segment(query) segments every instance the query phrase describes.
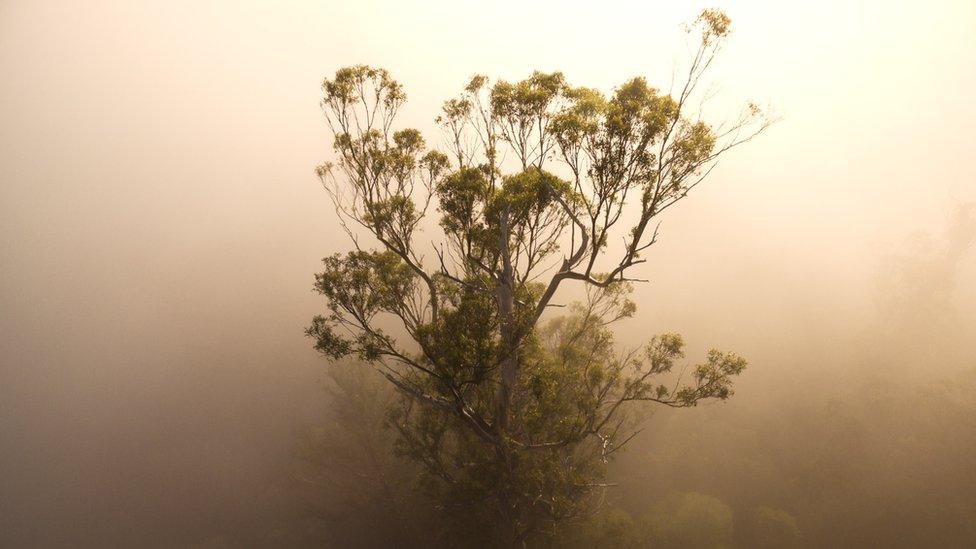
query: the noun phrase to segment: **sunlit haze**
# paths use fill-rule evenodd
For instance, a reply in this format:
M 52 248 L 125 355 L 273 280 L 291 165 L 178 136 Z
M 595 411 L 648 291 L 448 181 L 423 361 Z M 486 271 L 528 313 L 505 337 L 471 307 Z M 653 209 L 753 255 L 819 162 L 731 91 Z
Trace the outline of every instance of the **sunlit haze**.
M 682 415 L 682 425 L 697 425 L 723 409 L 745 422 L 777 417 L 788 392 L 816 412 L 830 400 L 859 401 L 852 393 L 880 378 L 894 384 L 948 383 L 976 367 L 976 248 L 943 255 L 967 204 L 976 203 L 976 4 L 972 0 L 823 2 L 394 2 L 141 2 L 0 1 L 0 488 L 0 546 L 276 546 L 261 525 L 273 515 L 280 525 L 304 506 L 285 489 L 298 431 L 321 418 L 327 397 L 320 387 L 329 367 L 302 332 L 324 303 L 310 288 L 323 256 L 351 248 L 313 168 L 335 156 L 321 108 L 321 82 L 341 67 L 361 63 L 386 68 L 403 86 L 408 98 L 396 126 L 418 128 L 435 148 L 446 138 L 433 122 L 443 101 L 457 94 L 474 73 L 516 81 L 537 70 L 562 71 L 571 83 L 610 92 L 633 75 L 666 92 L 690 53 L 681 26 L 707 7 L 722 7 L 732 19 L 733 31 L 707 79 L 706 120 L 726 120 L 749 100 L 771 110 L 780 120 L 757 139 L 725 156 L 705 183 L 662 217 L 659 240 L 638 270 L 637 313 L 616 330 L 620 345 L 639 345 L 652 334 L 672 330 L 684 334 L 693 360 L 710 347 L 733 349 L 751 361 L 732 400 Z M 662 435 L 648 434 L 621 461 L 622 470 L 643 470 Z M 972 422 L 951 437 L 976 450 Z M 693 479 L 667 490 L 709 493 Z M 624 504 L 636 507 L 637 489 L 622 488 Z M 938 452 L 919 441 L 905 455 Z M 972 412 L 976 396 L 962 394 Z

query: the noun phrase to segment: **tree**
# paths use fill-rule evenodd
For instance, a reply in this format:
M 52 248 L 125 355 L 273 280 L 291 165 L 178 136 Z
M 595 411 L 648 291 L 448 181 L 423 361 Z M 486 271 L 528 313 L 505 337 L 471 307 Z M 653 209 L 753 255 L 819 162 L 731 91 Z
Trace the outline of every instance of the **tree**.
M 782 549 L 799 546 L 800 532 L 794 517 L 784 510 L 761 506 L 752 510 L 747 519 L 752 546 L 759 548 Z
M 302 431 L 297 450 L 299 459 L 294 475 L 308 515 L 313 518 L 298 541 L 341 547 L 363 547 L 414 546 L 419 539 L 421 530 L 430 523 L 431 507 L 429 500 L 412 488 L 412 482 L 416 475 L 416 466 L 397 459 L 393 452 L 395 434 L 385 427 L 385 416 L 397 397 L 382 377 L 352 361 L 343 361 L 330 369 L 325 388 L 328 393 L 324 421 Z
M 587 499 L 601 487 L 603 464 L 633 436 L 632 402 L 654 402 L 673 407 L 693 406 L 705 398 L 726 399 L 732 394 L 732 380 L 747 364 L 739 355 L 711 350 L 686 380 L 672 368 L 683 355 L 683 340 L 676 334 L 655 335 L 644 348 L 617 355 L 610 325 L 634 314 L 632 268 L 646 261 L 642 254 L 657 241 L 657 218 L 702 182 L 723 153 L 761 133 L 771 121 L 752 103 L 733 122 L 713 127 L 689 113 L 697 87 L 730 31 L 730 20 L 719 10 L 705 10 L 687 30 L 696 36 L 697 49 L 675 94 L 662 94 L 640 77 L 624 82 L 609 97 L 594 89 L 571 86 L 561 73 L 536 73 L 517 83 L 474 76 L 459 97 L 446 101 L 437 120 L 447 136 L 447 154 L 429 149 L 417 129 L 394 129 L 396 114 L 407 98 L 401 86 L 383 69 L 360 66 L 343 68 L 324 82 L 323 110 L 334 135 L 335 162 L 317 168 L 354 250 L 326 258 L 314 288 L 327 299 L 328 315 L 316 316 L 307 331 L 318 350 L 334 361 L 350 355 L 376 368 L 404 397 L 390 418 L 398 430 L 398 452 L 422 464 L 425 485 L 454 519 L 445 522 L 486 543 L 517 544 L 542 535 L 560 521 L 587 511 Z M 584 296 L 561 317 L 549 318 L 557 291 L 575 283 Z M 427 246 L 426 231 L 441 235 Z M 439 211 L 438 228 L 427 221 Z
M 731 547 L 733 530 L 733 514 L 730 507 L 715 497 L 698 493 L 673 493 L 652 507 L 644 519 L 646 546 L 673 549 L 716 548 Z

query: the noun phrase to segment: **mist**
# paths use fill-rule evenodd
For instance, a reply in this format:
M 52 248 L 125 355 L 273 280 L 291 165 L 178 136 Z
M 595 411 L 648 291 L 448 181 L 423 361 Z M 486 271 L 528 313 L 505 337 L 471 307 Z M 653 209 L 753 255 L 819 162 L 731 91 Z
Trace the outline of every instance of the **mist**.
M 331 2 L 6 2 L 0 3 L 0 438 L 0 545 L 14 547 L 370 545 L 376 538 L 337 531 L 336 516 L 371 506 L 342 508 L 342 489 L 310 485 L 302 434 L 319 427 L 341 430 L 332 366 L 314 352 L 302 330 L 325 305 L 310 289 L 322 257 L 349 247 L 313 169 L 334 154 L 319 103 L 321 80 L 341 66 L 362 63 L 388 68 L 409 95 L 397 126 L 419 128 L 434 146 L 440 137 L 432 118 L 475 72 L 516 80 L 536 70 L 562 70 L 573 82 L 606 90 L 637 74 L 665 89 L 684 50 L 679 26 L 707 4 L 615 2 L 583 7 L 563 3 Z M 738 517 L 761 505 L 784 510 L 795 518 L 803 546 L 891 544 L 961 546 L 975 539 L 976 379 L 976 170 L 972 129 L 976 124 L 976 4 L 946 0 L 935 2 L 826 2 L 791 6 L 775 2 L 717 2 L 733 19 L 734 33 L 713 73 L 716 115 L 749 98 L 771 106 L 782 119 L 767 134 L 723 160 L 706 182 L 666 216 L 635 293 L 638 314 L 616 330 L 621 346 L 634 346 L 663 331 L 680 331 L 698 354 L 710 347 L 735 350 L 750 361 L 731 401 L 651 414 L 643 433 L 612 467 L 608 502 L 636 518 L 673 493 L 715 497 Z M 332 447 L 323 467 L 357 467 L 355 452 Z M 934 517 L 911 516 L 911 501 L 930 509 Z M 382 465 L 410 477 L 394 460 Z

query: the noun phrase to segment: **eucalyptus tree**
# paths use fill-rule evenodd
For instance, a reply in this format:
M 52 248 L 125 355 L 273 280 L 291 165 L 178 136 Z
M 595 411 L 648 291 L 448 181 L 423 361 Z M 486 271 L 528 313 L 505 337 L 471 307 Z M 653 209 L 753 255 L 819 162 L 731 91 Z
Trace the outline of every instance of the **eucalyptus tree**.
M 307 331 L 318 350 L 333 360 L 351 356 L 376 369 L 404 396 L 390 418 L 399 431 L 398 450 L 423 465 L 424 483 L 456 526 L 485 543 L 521 544 L 587 509 L 588 499 L 602 484 L 603 464 L 633 436 L 632 405 L 643 401 L 684 408 L 706 399 L 726 399 L 732 394 L 732 380 L 747 364 L 739 355 L 712 350 L 683 377 L 674 366 L 684 353 L 680 335 L 656 335 L 642 349 L 618 353 L 610 326 L 636 312 L 629 295 L 638 279 L 632 273 L 658 238 L 657 219 L 705 179 L 720 156 L 768 128 L 769 118 L 750 103 L 736 119 L 714 126 L 701 120 L 693 98 L 731 28 L 726 14 L 706 9 L 688 29 L 696 43 L 687 71 L 669 93 L 662 93 L 637 76 L 606 95 L 593 88 L 571 86 L 561 73 L 536 73 L 517 83 L 474 76 L 458 96 L 445 102 L 437 121 L 446 135 L 444 152 L 430 149 L 418 130 L 395 128 L 396 116 L 406 99 L 402 86 L 383 69 L 361 66 L 343 68 L 324 82 L 323 109 L 334 136 L 335 161 L 316 168 L 351 244 L 351 251 L 326 258 L 314 286 L 327 300 L 328 314 L 316 316 Z M 584 297 L 569 306 L 553 300 L 559 291 Z

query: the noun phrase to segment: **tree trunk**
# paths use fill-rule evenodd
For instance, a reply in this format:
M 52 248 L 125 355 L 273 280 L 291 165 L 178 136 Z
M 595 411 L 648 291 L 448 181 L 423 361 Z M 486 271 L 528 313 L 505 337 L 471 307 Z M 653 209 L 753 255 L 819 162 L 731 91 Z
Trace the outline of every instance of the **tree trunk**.
M 518 345 L 514 323 L 514 278 L 508 242 L 508 210 L 506 207 L 500 214 L 499 245 L 503 268 L 497 284 L 498 312 L 499 316 L 502 358 L 500 365 L 500 385 L 496 395 L 495 414 L 495 427 L 503 439 L 503 445 L 507 446 L 504 435 L 508 427 L 512 394 L 514 390 L 518 365 Z
M 496 394 L 494 426 L 499 439 L 497 453 L 499 461 L 504 464 L 506 472 L 502 485 L 498 487 L 504 525 L 501 530 L 506 538 L 502 541 L 506 546 L 515 547 L 519 546 L 518 533 L 519 526 L 517 500 L 514 484 L 515 457 L 509 443 L 508 432 L 512 398 L 515 386 L 519 362 L 518 345 L 514 323 L 514 276 L 510 252 L 508 245 L 509 211 L 507 207 L 500 214 L 499 247 L 503 266 L 497 285 L 498 309 L 502 358 L 500 364 L 500 384 Z

